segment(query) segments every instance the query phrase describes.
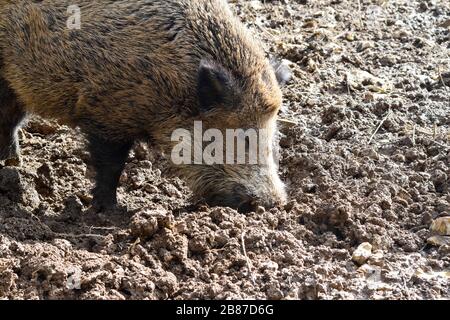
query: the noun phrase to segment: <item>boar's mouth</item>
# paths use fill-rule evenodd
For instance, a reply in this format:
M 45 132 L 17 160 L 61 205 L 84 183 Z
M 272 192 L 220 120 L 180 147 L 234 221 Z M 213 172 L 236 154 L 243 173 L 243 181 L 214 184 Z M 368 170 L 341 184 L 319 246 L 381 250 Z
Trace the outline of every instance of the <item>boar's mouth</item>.
M 235 209 L 239 212 L 244 213 L 248 213 L 256 210 L 259 204 L 255 197 L 238 191 L 244 189 L 241 187 L 235 187 L 233 192 L 229 193 L 224 192 L 222 193 L 218 193 L 206 196 L 204 196 L 205 201 L 211 206 L 220 206 L 229 207 Z
M 246 172 L 246 174 L 232 166 L 200 166 L 190 165 L 184 167 L 179 171 L 190 187 L 194 194 L 194 201 L 206 202 L 211 207 L 216 206 L 229 207 L 237 210 L 242 213 L 248 213 L 256 210 L 260 206 L 268 209 L 282 203 L 284 190 L 278 190 L 275 183 L 268 178 L 268 175 L 263 172 Z M 239 168 L 249 170 L 253 168 L 247 167 L 243 168 Z

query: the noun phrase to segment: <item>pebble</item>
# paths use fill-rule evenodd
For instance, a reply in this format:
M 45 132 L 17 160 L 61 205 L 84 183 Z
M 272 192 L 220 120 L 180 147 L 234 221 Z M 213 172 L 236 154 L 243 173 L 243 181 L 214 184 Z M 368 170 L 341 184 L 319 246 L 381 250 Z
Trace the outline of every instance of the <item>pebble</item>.
M 384 79 L 377 77 L 366 71 L 359 69 L 355 68 L 346 73 L 346 78 L 347 84 L 353 89 L 368 89 L 373 92 L 382 92 L 389 91 L 392 84 Z
M 347 41 L 354 41 L 355 39 L 355 34 L 351 32 L 347 32 L 349 33 L 346 33 L 345 38 Z
M 357 249 L 353 252 L 352 259 L 355 262 L 360 265 L 364 264 L 370 257 L 372 253 L 372 246 L 369 242 L 364 242 L 359 245 Z

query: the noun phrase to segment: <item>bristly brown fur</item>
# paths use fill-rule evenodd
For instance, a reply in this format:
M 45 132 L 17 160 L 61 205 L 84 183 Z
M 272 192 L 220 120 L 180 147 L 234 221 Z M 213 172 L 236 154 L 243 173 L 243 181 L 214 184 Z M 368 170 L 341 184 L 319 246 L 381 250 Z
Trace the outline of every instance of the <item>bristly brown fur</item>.
M 0 87 L 0 92 L 10 89 L 16 101 L 5 102 L 9 109 L 21 105 L 16 110 L 56 119 L 62 123 L 80 127 L 92 140 L 119 144 L 125 152 L 132 141 L 150 138 L 168 153 L 173 145 L 170 139 L 172 131 L 177 128 L 191 128 L 195 120 L 203 120 L 205 128 L 268 128 L 274 132 L 275 117 L 281 104 L 281 93 L 274 73 L 260 45 L 234 16 L 224 0 L 214 0 L 96 1 L 79 0 L 77 4 L 81 10 L 81 30 L 67 29 L 68 7 L 74 3 L 69 0 L 0 0 Z M 253 194 L 259 199 L 267 198 L 271 204 L 285 197 L 275 168 L 225 167 L 178 167 L 179 174 L 185 177 L 198 195 L 237 193 L 235 185 L 245 185 L 245 192 Z M 208 113 L 202 113 L 197 94 L 198 74 L 201 61 L 210 61 L 227 70 L 238 88 L 239 97 L 233 109 L 219 107 Z

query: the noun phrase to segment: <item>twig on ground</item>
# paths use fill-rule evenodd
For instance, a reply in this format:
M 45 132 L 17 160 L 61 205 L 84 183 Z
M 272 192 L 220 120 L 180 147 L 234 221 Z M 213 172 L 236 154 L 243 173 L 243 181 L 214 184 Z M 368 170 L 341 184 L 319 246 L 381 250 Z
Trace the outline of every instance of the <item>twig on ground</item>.
M 433 123 L 433 140 L 436 140 L 437 132 L 437 127 L 436 123 Z
M 299 123 L 295 121 L 287 119 L 278 118 L 277 121 L 279 122 L 288 124 L 293 125 L 298 125 Z
M 416 138 L 418 134 L 418 133 L 429 136 L 429 141 L 445 149 L 450 149 L 450 146 L 443 143 L 437 141 L 437 139 L 441 137 L 441 133 L 442 133 L 436 125 L 433 128 L 433 130 L 429 130 L 418 127 L 416 124 L 413 124 L 411 130 L 411 126 L 405 129 L 407 133 L 408 134 L 409 134 L 412 129 L 412 141 L 413 145 L 417 144 L 416 143 Z
M 245 230 L 241 235 L 241 240 L 243 253 L 246 259 L 246 261 L 249 273 L 251 279 L 253 284 L 256 284 L 255 277 L 254 275 L 251 261 L 248 256 L 246 251 L 245 242 Z
M 445 90 L 448 91 L 448 87 L 445 82 L 443 78 L 442 73 L 439 66 L 438 67 L 438 72 L 440 80 Z
M 450 149 L 450 146 L 445 145 L 438 142 L 434 140 L 431 140 L 433 143 L 445 149 Z
M 406 293 L 406 295 L 409 301 L 410 300 L 411 300 L 410 290 L 407 285 L 406 278 L 405 280 L 405 276 L 402 272 L 401 278 L 402 277 L 403 284 L 403 288 Z
M 346 73 L 346 86 L 348 95 L 351 96 L 351 90 L 350 86 L 351 88 L 349 81 L 349 73 Z
M 449 93 L 449 87 L 444 80 L 440 67 L 438 65 L 438 72 L 440 80 L 444 88 L 445 92 Z M 450 95 L 448 95 L 448 100 L 450 106 Z
M 102 230 L 109 231 L 116 230 L 119 228 L 115 227 L 99 227 L 91 226 L 90 225 L 89 230 Z
M 368 144 L 370 144 L 374 137 L 377 133 L 386 120 L 387 120 L 391 113 L 391 109 L 389 109 L 386 115 L 381 121 L 374 132 L 373 133 L 370 138 Z
M 54 233 L 55 236 L 65 238 L 65 237 L 72 238 L 93 238 L 104 239 L 105 237 L 106 236 L 95 234 L 81 234 L 63 233 Z
M 363 27 L 362 18 L 362 11 L 361 0 L 356 1 L 358 2 L 358 13 L 359 27 L 361 28 Z

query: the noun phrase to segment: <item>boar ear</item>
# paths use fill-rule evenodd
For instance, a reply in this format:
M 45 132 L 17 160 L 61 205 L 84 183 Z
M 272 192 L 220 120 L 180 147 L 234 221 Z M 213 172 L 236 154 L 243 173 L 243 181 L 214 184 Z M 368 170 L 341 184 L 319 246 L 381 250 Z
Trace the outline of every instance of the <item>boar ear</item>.
M 279 84 L 282 86 L 286 85 L 291 79 L 292 77 L 292 73 L 289 67 L 287 62 L 285 60 L 271 59 L 271 64 L 275 72 L 276 77 Z
M 220 104 L 227 104 L 232 96 L 233 78 L 231 74 L 223 67 L 210 61 L 202 60 L 199 67 L 198 74 L 197 92 L 201 109 L 203 111 L 207 111 Z

